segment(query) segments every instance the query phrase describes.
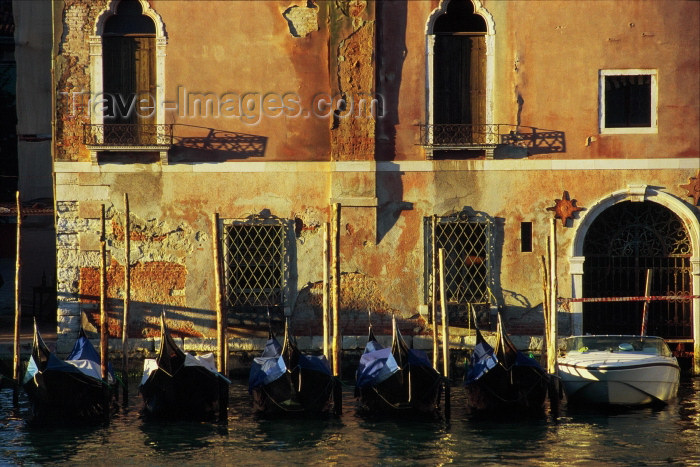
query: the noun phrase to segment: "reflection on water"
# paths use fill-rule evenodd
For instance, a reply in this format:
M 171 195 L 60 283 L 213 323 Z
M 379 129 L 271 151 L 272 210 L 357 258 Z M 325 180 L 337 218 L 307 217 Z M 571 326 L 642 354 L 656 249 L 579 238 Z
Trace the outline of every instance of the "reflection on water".
M 366 420 L 355 415 L 351 388 L 346 388 L 344 404 L 345 412 L 341 418 L 311 419 L 305 418 L 274 420 L 257 419 L 252 412 L 245 382 L 236 382 L 232 385 L 228 424 L 146 421 L 139 417 L 140 400 L 134 389 L 130 395 L 129 407 L 118 414 L 107 424 L 89 427 L 31 427 L 23 419 L 29 407 L 23 394 L 18 409 L 12 406 L 12 391 L 0 390 L 0 464 L 106 463 L 111 464 L 201 464 L 228 463 L 254 465 L 278 463 L 304 465 L 383 465 L 390 464 L 435 465 L 452 463 L 477 465 L 608 464 L 700 464 L 700 379 L 682 380 L 678 399 L 662 409 L 648 408 L 611 412 L 563 409 L 560 416 L 533 420 L 477 420 L 466 417 L 464 394 L 458 387 L 453 389 L 452 418 L 449 422 Z

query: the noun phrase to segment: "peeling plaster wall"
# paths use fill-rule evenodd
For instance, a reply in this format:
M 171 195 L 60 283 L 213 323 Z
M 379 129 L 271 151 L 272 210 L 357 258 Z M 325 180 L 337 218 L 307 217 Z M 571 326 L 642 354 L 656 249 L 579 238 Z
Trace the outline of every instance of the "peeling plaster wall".
M 94 22 L 97 15 L 107 4 L 107 0 L 68 0 L 54 4 L 54 17 L 62 18 L 62 31 L 59 38 L 55 37 L 58 42 L 57 55 L 54 59 L 55 125 L 54 160 L 89 160 L 89 153 L 83 143 L 83 124 L 90 123 L 87 103 L 81 99 L 72 100 L 73 93 L 90 93 L 89 62 L 89 37 L 93 32 Z

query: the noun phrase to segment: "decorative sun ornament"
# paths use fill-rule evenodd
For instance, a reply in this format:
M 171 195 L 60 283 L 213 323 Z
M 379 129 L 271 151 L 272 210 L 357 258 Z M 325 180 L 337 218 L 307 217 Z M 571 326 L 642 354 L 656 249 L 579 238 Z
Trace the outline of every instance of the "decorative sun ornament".
M 566 223 L 569 218 L 573 219 L 573 214 L 584 209 L 576 206 L 576 199 L 572 200 L 570 199 L 568 191 L 564 191 L 563 194 L 562 199 L 555 199 L 555 206 L 546 208 L 549 211 L 554 211 L 555 215 L 554 218 L 561 219 L 563 227 L 566 227 Z
M 693 206 L 698 205 L 698 201 L 700 200 L 700 171 L 699 169 L 697 176 L 689 178 L 689 183 L 685 185 L 680 185 L 681 188 L 686 188 L 687 192 L 686 196 L 692 197 L 694 201 Z

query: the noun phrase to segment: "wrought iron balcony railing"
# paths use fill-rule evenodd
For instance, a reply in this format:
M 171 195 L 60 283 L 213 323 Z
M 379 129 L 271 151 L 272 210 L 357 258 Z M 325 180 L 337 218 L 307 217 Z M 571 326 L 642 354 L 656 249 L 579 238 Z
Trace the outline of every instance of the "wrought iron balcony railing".
M 480 147 L 487 145 L 497 145 L 500 141 L 500 124 L 420 124 L 420 137 L 421 145 L 441 149 L 466 149 Z
M 115 124 L 107 123 L 105 124 L 88 124 L 84 125 L 84 143 L 89 146 L 143 147 L 155 147 L 172 146 L 173 140 L 173 124 Z
M 492 148 L 499 145 L 506 145 L 527 148 L 529 153 L 560 152 L 565 152 L 564 132 L 509 124 L 420 124 L 420 145 L 433 149 L 442 150 L 478 149 Z

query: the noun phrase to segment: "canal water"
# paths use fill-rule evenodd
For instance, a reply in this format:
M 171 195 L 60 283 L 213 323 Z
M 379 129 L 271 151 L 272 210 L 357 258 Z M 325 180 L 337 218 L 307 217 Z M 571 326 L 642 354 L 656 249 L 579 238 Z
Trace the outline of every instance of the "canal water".
M 464 394 L 460 387 L 452 388 L 452 419 L 448 422 L 390 421 L 370 421 L 355 415 L 351 386 L 344 389 L 344 413 L 341 418 L 282 420 L 260 420 L 253 415 L 245 381 L 235 381 L 231 388 L 228 424 L 178 422 L 158 423 L 144 421 L 139 416 L 140 399 L 133 388 L 128 406 L 104 426 L 35 428 L 27 425 L 24 418 L 28 407 L 26 397 L 21 395 L 19 409 L 13 407 L 11 389 L 0 390 L 0 465 L 17 464 L 186 465 L 346 465 L 350 466 L 395 465 L 700 465 L 700 379 L 683 379 L 678 398 L 663 409 L 648 408 L 611 412 L 572 410 L 564 405 L 558 417 L 549 416 L 540 420 L 473 420 L 466 416 Z

